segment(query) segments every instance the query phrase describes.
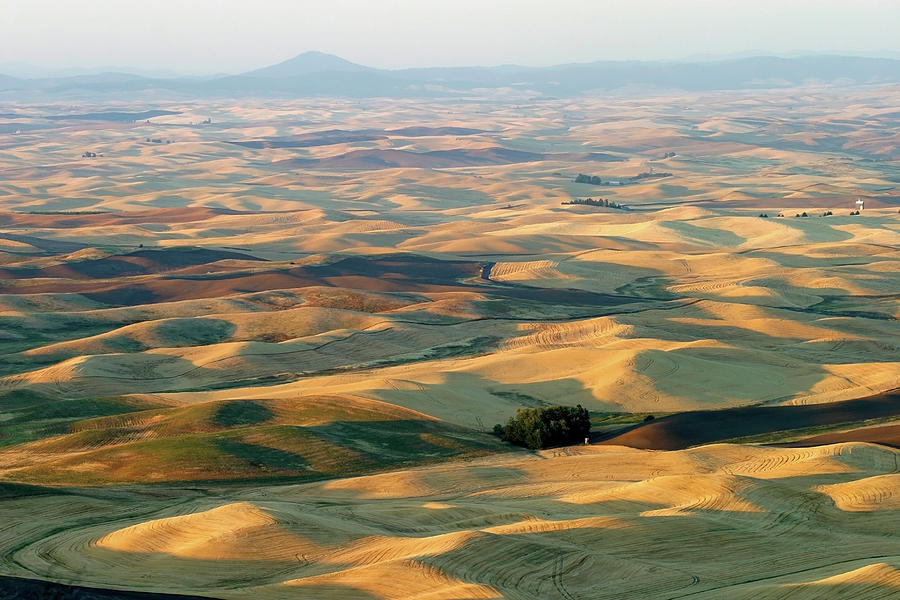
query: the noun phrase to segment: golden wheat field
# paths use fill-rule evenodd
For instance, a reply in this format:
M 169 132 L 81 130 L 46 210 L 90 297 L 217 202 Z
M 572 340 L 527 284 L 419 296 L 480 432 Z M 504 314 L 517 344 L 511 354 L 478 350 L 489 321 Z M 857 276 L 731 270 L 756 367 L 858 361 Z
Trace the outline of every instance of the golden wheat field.
M 92 587 L 221 598 L 509 599 L 876 599 L 900 596 L 900 137 L 900 88 L 871 86 L 838 91 L 827 87 L 566 99 L 465 100 L 149 100 L 74 107 L 60 102 L 9 103 L 0 132 L 0 574 Z M 521 408 L 555 405 L 585 406 L 594 424 L 590 444 L 531 453 L 501 442 L 489 431 Z
M 8 520 L 2 532 L 5 571 L 94 586 L 108 585 L 114 572 L 116 588 L 197 594 L 223 598 L 423 598 L 887 598 L 900 588 L 900 542 L 896 535 L 898 450 L 872 444 L 845 443 L 804 449 L 775 449 L 750 446 L 714 445 L 674 452 L 657 452 L 618 447 L 576 447 L 525 456 L 485 459 L 316 483 L 238 488 L 188 486 L 143 488 L 21 489 L 18 500 L 3 502 Z

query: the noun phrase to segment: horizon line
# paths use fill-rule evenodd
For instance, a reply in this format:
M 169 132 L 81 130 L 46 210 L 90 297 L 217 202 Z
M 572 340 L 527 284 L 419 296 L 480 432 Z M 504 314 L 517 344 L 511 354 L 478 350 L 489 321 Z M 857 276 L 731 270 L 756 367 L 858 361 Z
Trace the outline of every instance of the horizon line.
M 355 62 L 336 54 L 317 50 L 307 50 L 284 59 L 246 70 L 235 72 L 178 73 L 161 67 L 143 67 L 120 65 L 110 65 L 94 67 L 71 66 L 67 67 L 53 67 L 19 61 L 8 61 L 0 64 L 0 75 L 20 79 L 46 79 L 115 74 L 128 75 L 149 79 L 221 78 L 239 76 L 283 64 L 304 56 L 315 55 L 337 59 L 353 66 L 375 71 L 394 72 L 434 69 L 490 69 L 509 68 L 532 69 L 550 69 L 558 67 L 600 64 L 715 64 L 762 58 L 774 58 L 788 60 L 807 58 L 849 58 L 900 61 L 900 52 L 888 51 L 852 51 L 848 50 L 821 51 L 794 50 L 783 52 L 752 50 L 740 51 L 723 55 L 696 55 L 672 59 L 617 59 L 563 62 L 540 66 L 515 63 L 458 65 L 450 66 L 422 66 L 389 68 L 377 67 Z M 6 67 L 14 65 L 48 72 L 46 74 L 30 75 L 10 75 Z M 320 72 L 327 72 L 333 69 L 324 69 Z

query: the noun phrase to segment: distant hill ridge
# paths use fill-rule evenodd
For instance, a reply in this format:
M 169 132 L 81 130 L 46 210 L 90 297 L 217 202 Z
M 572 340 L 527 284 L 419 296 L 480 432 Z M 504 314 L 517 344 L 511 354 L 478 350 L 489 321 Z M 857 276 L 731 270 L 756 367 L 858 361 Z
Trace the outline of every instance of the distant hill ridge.
M 810 83 L 847 85 L 900 83 L 900 59 L 845 56 L 810 56 L 786 58 L 763 56 L 708 62 L 669 62 L 605 61 L 538 67 L 507 65 L 496 67 L 442 67 L 387 70 L 365 66 L 323 52 L 306 52 L 283 62 L 237 75 L 203 78 L 151 78 L 119 73 L 104 73 L 57 78 L 24 79 L 0 75 L 0 94 L 31 92 L 42 95 L 93 95 L 101 93 L 136 93 L 150 90 L 197 97 L 224 95 L 235 96 L 274 96 L 285 97 L 326 95 L 342 97 L 448 97 L 481 94 L 486 90 L 504 88 L 540 96 L 562 96 L 620 89 L 672 89 L 694 91 L 791 87 Z
M 243 74 L 242 76 L 271 78 L 294 77 L 325 72 L 351 72 L 372 71 L 377 70 L 347 60 L 334 55 L 315 51 L 309 51 L 273 65 L 257 69 Z

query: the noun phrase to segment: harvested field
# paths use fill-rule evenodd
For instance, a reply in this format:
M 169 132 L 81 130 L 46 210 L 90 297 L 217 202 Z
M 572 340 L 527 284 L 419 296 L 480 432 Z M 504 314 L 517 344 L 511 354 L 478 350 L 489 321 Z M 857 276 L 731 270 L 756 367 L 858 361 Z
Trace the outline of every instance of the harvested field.
M 605 154 L 541 154 L 498 147 L 489 148 L 436 150 L 427 152 L 413 152 L 401 150 L 355 150 L 344 154 L 318 159 L 291 159 L 277 164 L 281 168 L 313 168 L 321 170 L 372 170 L 398 168 L 444 168 L 473 167 L 527 163 L 542 161 L 591 161 L 616 160 L 616 158 Z
M 140 211 L 118 212 L 65 212 L 48 213 L 34 212 L 30 213 L 16 212 L 8 212 L 0 213 L 0 227 L 11 229 L 32 228 L 64 229 L 100 226 L 163 223 L 185 223 L 205 220 L 220 215 L 240 213 L 220 208 L 198 207 L 177 207 Z
M 334 130 L 315 132 L 294 136 L 290 138 L 274 138 L 255 140 L 232 141 L 230 143 L 249 148 L 257 149 L 286 148 L 301 148 L 370 141 L 388 139 L 392 137 L 456 136 L 466 136 L 488 132 L 478 129 L 459 127 L 424 127 L 420 126 L 389 130 L 366 129 L 353 131 L 341 130 Z
M 206 265 L 223 260 L 244 260 L 255 261 L 260 260 L 252 256 L 235 252 L 200 249 L 184 249 L 180 250 L 137 250 L 126 254 L 95 259 L 68 261 L 63 264 L 34 269 L 20 268 L 0 269 L 0 278 L 10 280 L 14 279 L 27 281 L 37 279 L 108 279 L 173 271 L 200 265 Z
M 261 259 L 237 252 L 191 249 L 187 250 L 140 250 L 119 256 L 70 262 L 41 269 L 0 269 L 0 279 L 15 283 L 4 287 L 0 283 L 0 293 L 30 294 L 57 293 L 76 293 L 111 306 L 121 306 L 214 297 L 270 290 L 325 286 L 366 291 L 416 293 L 463 292 L 545 303 L 590 306 L 613 306 L 640 301 L 642 298 L 593 293 L 588 290 L 544 288 L 521 286 L 486 286 L 464 281 L 475 276 L 480 266 L 470 262 L 435 260 L 417 257 L 389 259 L 346 258 L 328 265 L 263 268 L 249 272 L 244 262 L 233 267 L 213 264 L 225 260 L 256 261 Z M 164 277 L 116 283 L 114 278 L 166 273 Z
M 550 599 L 887 598 L 900 589 L 897 526 L 897 421 L 900 416 L 900 274 L 896 86 L 816 86 L 731 92 L 646 92 L 577 99 L 534 96 L 525 81 L 492 98 L 470 93 L 463 101 L 311 98 L 154 98 L 78 107 L 49 97 L 33 104 L 14 98 L 0 140 L 0 575 L 59 583 L 1 583 L 76 598 L 110 589 L 222 599 Z M 530 453 L 503 443 L 489 432 L 521 408 L 580 404 L 594 414 L 599 443 Z
M 299 485 L 210 486 L 74 489 L 66 496 L 34 496 L 0 501 L 0 513 L 12 526 L 0 530 L 4 570 L 14 576 L 78 581 L 92 587 L 118 586 L 141 592 L 199 594 L 228 599 L 335 598 L 642 598 L 646 599 L 705 598 L 851 597 L 872 600 L 893 596 L 900 570 L 900 543 L 895 528 L 897 450 L 860 442 L 796 449 L 717 445 L 672 452 L 657 452 L 605 446 L 579 447 L 499 457 Z M 23 514 L 33 515 L 28 524 L 17 519 Z M 798 539 L 807 545 L 797 553 Z

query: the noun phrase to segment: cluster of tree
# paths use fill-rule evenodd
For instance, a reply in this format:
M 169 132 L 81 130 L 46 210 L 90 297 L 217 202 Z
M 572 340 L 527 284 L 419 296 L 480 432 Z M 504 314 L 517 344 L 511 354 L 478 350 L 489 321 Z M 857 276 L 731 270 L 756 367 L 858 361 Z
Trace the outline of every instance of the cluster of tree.
M 666 172 L 661 172 L 647 171 L 645 172 L 641 172 L 636 175 L 625 178 L 624 181 L 633 182 L 638 181 L 642 179 L 653 178 L 659 178 L 668 177 L 672 176 L 672 173 Z
M 582 205 L 604 207 L 619 209 L 625 209 L 624 205 L 605 199 L 600 199 L 586 198 L 584 199 L 576 198 L 570 201 L 565 201 L 561 203 L 564 205 Z
M 575 407 L 559 406 L 519 409 L 514 417 L 510 417 L 505 427 L 499 424 L 494 426 L 494 433 L 506 441 L 532 449 L 541 449 L 549 447 L 579 443 L 590 435 L 590 418 L 587 410 L 579 405 Z
M 98 156 L 103 156 L 102 154 L 98 154 L 92 151 L 87 151 L 82 154 L 83 159 L 84 158 L 94 158 Z
M 172 140 L 165 140 L 165 141 L 159 138 L 147 138 L 144 140 L 148 143 L 150 143 L 163 144 L 161 143 L 170 144 Z
M 677 156 L 675 152 L 665 152 L 662 158 L 664 159 Z
M 760 212 L 759 217 L 764 218 L 768 218 L 768 214 L 766 213 L 761 213 Z
M 595 185 L 620 185 L 623 183 L 634 183 L 643 179 L 671 177 L 673 173 L 665 172 L 656 172 L 650 171 L 642 172 L 632 176 L 626 177 L 620 180 L 608 180 L 604 182 L 599 176 L 580 173 L 575 178 L 574 182 Z M 670 154 L 674 157 L 674 152 Z
M 583 183 L 595 185 L 602 185 L 602 179 L 598 176 L 593 176 L 585 174 L 580 173 L 576 176 L 575 181 L 577 183 Z
M 858 210 L 854 210 L 856 211 L 852 211 L 848 214 L 851 216 L 860 215 L 860 211 Z
M 805 212 L 801 213 L 794 214 L 796 218 L 804 218 L 809 217 L 809 214 Z M 821 214 L 822 217 L 833 216 L 833 212 L 829 210 Z M 765 218 L 769 215 L 762 213 L 758 216 Z M 852 215 L 858 214 L 860 212 L 856 211 L 849 214 Z M 780 213 L 776 217 L 784 217 L 784 214 Z

